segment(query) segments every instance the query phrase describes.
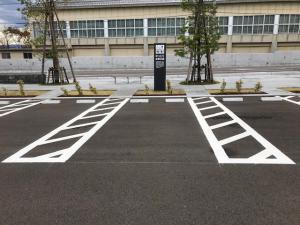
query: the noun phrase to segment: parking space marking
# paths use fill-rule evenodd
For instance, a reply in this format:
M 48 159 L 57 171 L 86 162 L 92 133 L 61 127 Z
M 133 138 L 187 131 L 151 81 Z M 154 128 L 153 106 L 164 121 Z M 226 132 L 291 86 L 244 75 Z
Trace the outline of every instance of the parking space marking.
M 136 104 L 137 103 L 149 103 L 149 99 L 132 99 L 131 98 L 130 103 Z
M 168 103 L 184 103 L 185 101 L 185 99 L 183 98 L 169 98 L 165 99 L 165 102 Z
M 275 101 L 279 102 L 284 100 L 281 98 L 282 97 L 277 96 L 275 97 L 261 97 L 261 101 L 266 102 L 277 102 Z
M 293 103 L 297 105 L 300 105 L 300 101 L 296 101 L 292 99 L 298 96 L 289 96 L 287 97 L 281 97 L 281 99 L 288 102 Z
M 3 161 L 2 163 L 64 163 L 72 157 L 89 139 L 111 119 L 129 100 L 129 98 L 123 99 L 118 99 L 117 105 L 111 108 L 110 112 L 103 114 L 103 116 L 97 116 L 95 121 L 91 122 L 82 122 L 84 123 L 73 125 L 87 118 L 93 118 L 89 114 L 94 112 L 102 108 L 106 105 L 111 103 L 115 101 L 115 99 L 110 99 L 108 98 L 95 105 L 71 120 L 62 125 L 48 134 L 29 145 Z M 71 140 L 74 139 L 79 139 L 74 141 L 74 143 L 70 147 L 63 149 L 58 149 L 48 154 L 36 156 L 37 157 L 23 157 L 28 153 L 36 148 L 44 145 L 49 144 L 60 142 L 67 140 Z M 69 134 L 69 135 L 57 138 L 52 138 L 65 130 L 74 131 L 74 134 Z M 87 132 L 79 133 L 75 129 L 92 126 Z
M 0 105 L 8 105 L 10 102 L 11 101 L 0 101 Z
M 77 100 L 76 103 L 79 104 L 95 104 L 96 102 L 96 100 Z
M 202 113 L 203 110 L 209 107 L 202 108 L 198 108 L 193 98 L 188 98 L 189 103 L 212 148 L 217 159 L 220 164 L 296 164 L 294 162 L 273 145 L 241 119 L 230 110 L 213 97 L 207 97 L 206 99 L 202 98 L 200 99 L 206 101 L 210 99 L 214 104 L 213 108 L 219 108 L 220 112 L 205 116 Z M 258 143 L 260 143 L 265 149 L 254 155 L 248 158 L 230 158 L 226 153 L 224 146 L 229 143 L 235 142 L 251 135 Z M 234 124 L 236 123 L 239 124 L 245 131 L 242 133 L 219 141 L 213 131 L 216 129 Z M 210 126 L 206 120 L 209 118 L 215 117 L 227 114 L 232 120 L 211 126 Z
M 27 100 L 19 102 L 13 104 L 7 105 L 3 107 L 0 107 L 0 117 L 2 117 L 10 114 L 16 112 L 32 107 L 39 104 L 43 102 L 43 101 L 35 99 L 29 99 L 31 100 Z

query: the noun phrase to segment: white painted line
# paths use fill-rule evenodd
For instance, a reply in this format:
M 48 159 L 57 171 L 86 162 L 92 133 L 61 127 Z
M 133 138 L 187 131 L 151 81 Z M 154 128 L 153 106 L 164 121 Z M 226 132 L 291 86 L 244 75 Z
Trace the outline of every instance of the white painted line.
M 164 100 L 166 101 L 164 102 L 169 103 L 184 103 L 185 101 L 185 99 L 183 98 L 170 98 L 172 99 L 168 98 Z
M 195 101 L 207 98 L 209 97 L 200 97 L 198 98 L 193 98 L 194 102 Z
M 287 97 L 281 97 L 282 100 L 292 103 L 298 105 L 300 105 L 300 102 L 292 100 L 292 98 L 296 97 L 294 96 L 289 96 Z
M 211 114 L 203 117 L 206 119 L 213 118 L 218 116 L 226 114 L 226 112 L 219 112 L 217 113 Z
M 200 111 L 203 111 L 211 109 L 218 108 L 218 106 L 216 105 L 212 106 L 211 106 L 203 108 L 199 108 Z
M 132 99 L 131 98 L 130 103 L 149 103 L 149 99 Z
M 221 141 L 218 140 L 213 132 L 213 130 L 208 124 L 205 118 L 197 107 L 192 98 L 187 98 L 195 115 L 206 136 L 206 137 L 210 144 L 219 163 L 224 164 L 286 164 L 296 164 L 294 162 L 273 145 L 237 116 L 231 111 L 218 101 L 214 97 L 209 98 L 234 121 L 240 125 L 246 132 L 226 139 Z M 249 158 L 230 158 L 226 153 L 223 146 L 226 144 L 242 139 L 248 136 L 251 136 L 265 148 L 264 154 L 257 154 Z M 270 154 L 276 158 L 274 159 L 269 159 Z M 267 154 L 265 154 L 266 150 L 268 150 Z
M 102 108 L 93 110 L 93 112 L 102 111 L 111 110 L 109 109 L 113 109 L 116 107 L 105 107 L 107 108 Z
M 211 128 L 212 130 L 220 128 L 231 125 L 237 122 L 233 121 L 235 120 L 230 120 L 232 121 L 229 121 L 218 124 L 211 126 Z
M 51 143 L 60 142 L 66 140 L 68 140 L 84 136 L 86 133 L 81 133 L 79 134 L 71 135 L 59 138 L 51 139 L 43 142 L 41 145 L 46 145 Z
M 103 113 L 105 114 L 100 114 L 89 116 L 82 117 L 81 120 L 94 118 L 106 116 L 110 113 Z
M 11 101 L 0 101 L 0 105 L 8 105 L 10 102 Z
M 115 105 L 119 104 L 123 101 L 119 102 L 116 102 L 103 104 L 104 106 Z
M 279 97 L 261 97 L 261 101 L 266 102 L 279 102 L 283 101 L 283 99 Z
M 244 98 L 240 97 L 236 97 L 238 98 L 223 98 L 222 101 L 225 102 L 243 102 L 244 100 Z
M 79 104 L 95 104 L 96 102 L 96 100 L 77 100 L 76 103 Z
M 236 141 L 244 138 L 249 136 L 251 135 L 247 132 L 245 132 L 240 134 L 224 139 L 218 142 L 222 145 L 222 146 Z
M 0 117 L 3 117 L 12 113 L 16 112 L 32 107 L 41 103 L 42 103 L 42 101 L 32 100 L 24 100 L 26 101 L 22 101 L 12 104 L 1 107 L 0 108 L 0 112 L 6 111 L 4 113 L 0 113 Z M 9 110 L 6 110 L 7 109 Z
M 198 103 L 194 103 L 197 105 L 207 104 L 212 102 L 210 99 L 209 101 L 200 102 Z
M 75 126 L 82 125 L 83 127 L 87 123 L 83 124 L 73 125 L 94 110 L 99 108 L 103 106 L 109 99 L 106 99 L 95 105 L 89 109 L 85 111 L 76 117 L 57 128 L 48 134 L 42 137 L 26 147 L 20 150 L 13 155 L 3 161 L 2 163 L 64 163 L 69 159 L 100 129 L 126 104 L 130 100 L 127 97 L 108 114 L 103 118 L 97 121 L 93 127 L 85 133 L 75 134 L 64 137 L 54 139 L 50 139 L 65 130 L 74 128 L 74 132 L 76 130 Z M 71 147 L 64 149 L 58 149 L 51 153 L 35 157 L 24 157 L 27 153 L 42 145 L 54 143 L 65 140 L 74 138 L 79 136 L 79 138 Z
M 99 122 L 97 121 L 95 122 L 87 123 L 78 125 L 70 126 L 64 129 L 65 130 L 69 130 L 79 128 L 88 126 L 95 125 Z
M 42 104 L 60 104 L 61 102 L 61 100 L 46 100 L 41 103 Z

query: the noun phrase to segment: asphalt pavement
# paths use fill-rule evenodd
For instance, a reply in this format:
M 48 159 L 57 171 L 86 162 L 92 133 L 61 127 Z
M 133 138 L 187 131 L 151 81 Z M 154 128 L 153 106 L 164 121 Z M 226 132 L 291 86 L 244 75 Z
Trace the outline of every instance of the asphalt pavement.
M 264 150 L 261 145 L 253 142 L 268 142 L 296 164 L 266 164 L 259 160 L 255 163 L 220 163 L 216 156 L 218 147 L 210 144 L 211 134 L 199 121 L 199 116 L 190 105 L 199 104 L 202 118 L 217 113 L 216 108 L 204 110 L 207 100 L 194 98 L 180 103 L 165 103 L 165 98 L 150 98 L 149 103 L 139 104 L 130 103 L 130 99 L 99 99 L 89 104 L 78 104 L 75 99 L 63 100 L 58 104 L 40 104 L 0 117 L 0 162 L 25 149 L 27 154 L 19 154 L 9 163 L 0 163 L 0 224 L 11 225 L 47 224 L 70 225 L 94 224 L 113 225 L 200 225 L 204 224 L 219 225 L 295 225 L 300 224 L 299 208 L 300 204 L 300 135 L 300 106 L 291 102 L 262 102 L 259 97 L 245 98 L 244 102 L 223 102 L 221 98 L 216 98 L 218 105 L 229 109 L 220 117 L 212 117 L 206 120 L 209 126 L 215 126 L 225 122 L 232 113 L 237 116 L 237 125 L 224 126 L 213 130 L 218 141 L 227 140 L 245 129 L 253 129 L 251 139 L 237 139 L 224 148 L 229 159 L 244 158 L 246 159 Z M 49 162 L 42 158 L 41 162 L 13 162 L 16 158 L 39 157 L 62 149 L 65 142 L 72 147 L 68 151 L 75 150 L 65 162 L 52 163 L 66 153 L 48 156 Z M 40 148 L 31 148 L 36 141 Z M 71 131 L 82 133 L 75 137 Z M 246 127 L 239 119 L 245 122 Z

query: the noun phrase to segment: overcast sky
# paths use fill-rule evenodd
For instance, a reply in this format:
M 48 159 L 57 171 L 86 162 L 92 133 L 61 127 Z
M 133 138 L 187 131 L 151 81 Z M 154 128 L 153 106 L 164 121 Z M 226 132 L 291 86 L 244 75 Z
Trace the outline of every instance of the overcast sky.
M 25 22 L 22 19 L 22 15 L 16 10 L 21 7 L 17 0 L 0 0 L 0 26 L 21 26 L 23 25 L 15 25 L 13 24 Z

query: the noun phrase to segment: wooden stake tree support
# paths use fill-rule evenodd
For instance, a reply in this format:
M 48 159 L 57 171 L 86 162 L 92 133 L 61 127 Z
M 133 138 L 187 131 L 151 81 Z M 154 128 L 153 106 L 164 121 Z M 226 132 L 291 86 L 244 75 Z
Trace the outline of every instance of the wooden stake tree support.
M 70 83 L 65 68 L 60 66 L 59 58 L 59 54 L 57 44 L 58 35 L 62 37 L 64 51 L 67 56 L 74 83 L 76 79 L 73 68 L 69 53 L 64 36 L 59 18 L 56 10 L 56 6 L 54 0 L 45 0 L 44 3 L 45 20 L 43 38 L 43 46 L 42 69 L 42 74 L 45 74 L 45 60 L 47 52 L 47 36 L 48 32 L 51 43 L 51 57 L 53 60 L 53 67 L 49 68 L 47 76 L 45 83 L 48 84 L 52 83 L 55 84 L 59 84 Z

